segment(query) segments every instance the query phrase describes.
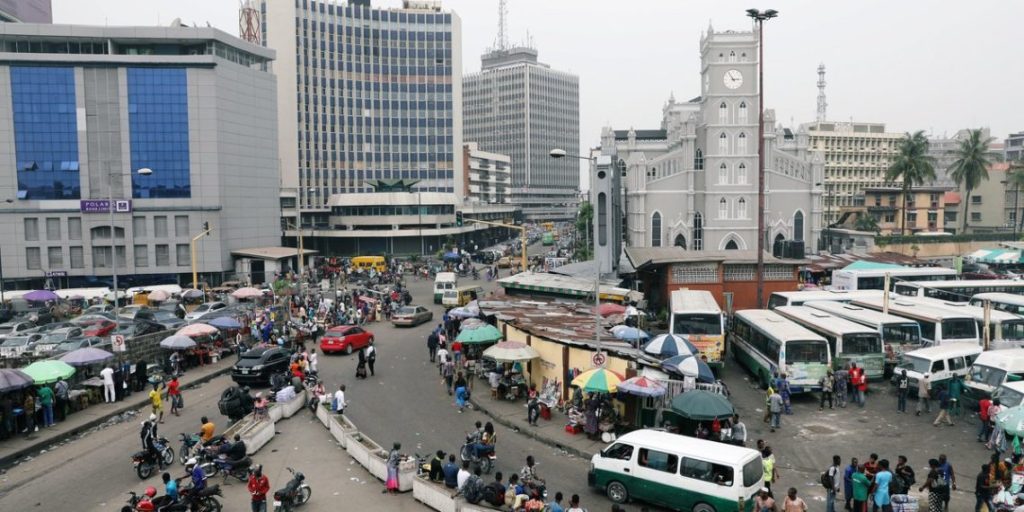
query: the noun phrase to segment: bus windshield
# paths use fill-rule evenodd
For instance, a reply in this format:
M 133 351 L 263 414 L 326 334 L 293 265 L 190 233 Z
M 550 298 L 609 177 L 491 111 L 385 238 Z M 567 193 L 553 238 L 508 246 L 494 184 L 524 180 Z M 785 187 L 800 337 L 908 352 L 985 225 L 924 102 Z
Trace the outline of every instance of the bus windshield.
M 956 318 L 954 319 L 947 319 L 942 321 L 942 340 L 968 339 L 978 339 L 976 323 L 972 319 L 962 318 Z
M 907 344 L 920 344 L 920 328 L 918 324 L 914 323 L 904 323 L 902 324 L 885 324 L 882 328 L 882 336 L 885 342 Z
M 722 335 L 722 324 L 720 315 L 710 314 L 684 313 L 675 313 L 673 319 L 673 334 L 679 334 L 686 335 L 690 334 L 703 335 Z
M 1006 377 L 1006 371 L 1001 369 L 995 368 L 989 366 L 974 364 L 970 370 L 969 376 L 972 383 L 984 384 L 993 387 L 1001 385 L 1004 381 Z
M 846 354 L 882 354 L 881 341 L 877 334 L 871 333 L 864 333 L 862 334 L 854 334 L 843 336 L 842 352 Z
M 828 347 L 826 343 L 818 341 L 789 341 L 785 343 L 786 357 L 786 364 L 803 363 L 828 363 Z

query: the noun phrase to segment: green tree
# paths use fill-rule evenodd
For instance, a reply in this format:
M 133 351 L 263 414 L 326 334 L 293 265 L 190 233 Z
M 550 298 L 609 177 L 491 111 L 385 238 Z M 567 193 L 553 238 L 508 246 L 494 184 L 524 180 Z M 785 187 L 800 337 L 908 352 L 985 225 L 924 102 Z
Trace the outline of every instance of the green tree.
M 903 209 L 901 221 L 901 235 L 905 234 L 907 214 L 907 202 L 912 186 L 917 185 L 923 185 L 926 181 L 935 180 L 934 158 L 927 154 L 929 142 L 921 129 L 913 134 L 907 133 L 904 138 L 899 144 L 897 153 L 885 175 L 886 182 L 891 183 L 901 182 L 901 187 L 903 199 Z
M 1014 190 L 1015 197 L 1013 206 L 1014 210 L 1014 216 L 1018 231 L 1024 228 L 1024 219 L 1021 218 L 1021 212 L 1018 210 L 1019 204 L 1018 200 L 1020 191 L 1024 186 L 1024 160 L 1010 161 L 1010 167 L 1007 173 L 1006 186 Z
M 860 214 L 857 219 L 854 226 L 856 230 L 861 231 L 873 232 L 877 234 L 880 230 L 877 220 L 872 216 L 868 214 Z
M 966 193 L 964 199 L 965 210 L 962 225 L 962 231 L 966 233 L 971 194 L 973 190 L 979 186 L 982 180 L 989 180 L 988 168 L 992 163 L 988 154 L 990 144 L 996 139 L 992 137 L 983 138 L 982 129 L 974 129 L 969 131 L 969 136 L 961 141 L 959 147 L 952 152 L 957 158 L 949 168 L 950 176 L 958 186 L 964 186 Z
M 585 201 L 580 204 L 575 224 L 577 239 L 576 257 L 581 260 L 589 260 L 592 248 L 591 232 L 592 234 L 593 206 L 589 201 Z

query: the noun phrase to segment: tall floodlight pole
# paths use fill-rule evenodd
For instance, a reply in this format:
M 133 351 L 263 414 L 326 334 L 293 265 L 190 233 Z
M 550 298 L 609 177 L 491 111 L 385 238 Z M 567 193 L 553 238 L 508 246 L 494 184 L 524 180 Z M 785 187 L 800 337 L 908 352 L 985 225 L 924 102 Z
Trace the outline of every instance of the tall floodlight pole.
M 764 264 L 765 222 L 764 216 L 765 204 L 765 165 L 764 122 L 764 101 L 763 72 L 764 68 L 763 53 L 763 22 L 778 16 L 778 11 L 771 9 L 761 11 L 754 9 L 747 9 L 747 15 L 753 19 L 758 29 L 758 49 L 759 53 L 758 64 L 758 97 L 759 109 L 758 154 L 758 231 L 757 254 L 757 303 L 759 308 L 764 306 Z

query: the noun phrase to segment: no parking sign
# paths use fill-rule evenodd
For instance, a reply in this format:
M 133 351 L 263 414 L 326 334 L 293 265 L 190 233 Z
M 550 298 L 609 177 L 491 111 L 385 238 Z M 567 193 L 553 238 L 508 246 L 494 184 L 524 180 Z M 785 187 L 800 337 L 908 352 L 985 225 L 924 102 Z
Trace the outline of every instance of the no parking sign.
M 603 367 L 606 361 L 606 355 L 602 352 L 596 352 L 592 357 L 592 362 L 593 366 L 599 368 Z
M 125 337 L 122 335 L 111 335 L 112 348 L 113 352 L 126 352 L 126 346 Z

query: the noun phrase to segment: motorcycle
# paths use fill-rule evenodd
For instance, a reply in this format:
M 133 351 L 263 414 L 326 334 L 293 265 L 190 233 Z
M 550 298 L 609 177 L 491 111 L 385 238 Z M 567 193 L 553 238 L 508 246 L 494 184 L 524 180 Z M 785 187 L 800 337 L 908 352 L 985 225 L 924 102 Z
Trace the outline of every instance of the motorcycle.
M 161 461 L 157 461 L 148 450 L 142 450 L 132 454 L 132 462 L 137 474 L 139 478 L 144 480 L 149 478 L 158 467 Z M 155 444 L 162 460 L 162 465 L 167 466 L 173 465 L 174 460 L 174 454 L 173 449 L 169 447 L 169 442 L 166 438 L 160 437 Z
M 172 503 L 167 496 L 155 496 L 155 489 L 151 487 L 147 489 L 147 493 L 140 496 L 130 490 L 126 506 L 122 507 L 121 512 L 184 512 L 188 510 L 188 504 L 181 502 L 182 501 Z
M 292 479 L 287 483 L 285 487 L 274 492 L 273 498 L 274 512 L 286 512 L 291 511 L 293 507 L 300 506 L 308 502 L 311 497 L 312 491 L 308 484 L 304 483 L 305 477 L 301 472 L 297 472 L 293 469 L 288 467 L 289 472 L 293 475 Z
M 201 445 L 201 437 L 197 434 L 192 434 L 180 433 L 179 438 L 181 441 L 181 446 L 179 450 L 179 462 L 184 466 L 188 459 L 194 456 L 197 456 L 199 451 L 196 447 Z
M 484 457 L 478 457 L 474 448 L 474 444 L 477 437 L 473 434 L 467 434 L 466 441 L 460 450 L 460 456 L 462 461 L 469 461 L 473 467 L 479 467 L 484 474 L 490 473 L 496 460 L 496 454 L 493 452 Z
M 248 471 L 253 461 L 248 456 L 240 460 L 235 461 L 216 456 L 200 465 L 201 470 L 208 478 L 212 478 L 222 471 L 224 471 L 224 478 L 226 482 L 228 476 L 232 476 L 242 482 L 248 482 Z
M 186 504 L 194 512 L 221 512 L 222 506 L 216 496 L 224 497 L 219 485 L 209 485 L 203 490 L 196 492 L 191 488 L 185 488 L 180 491 L 180 501 Z

